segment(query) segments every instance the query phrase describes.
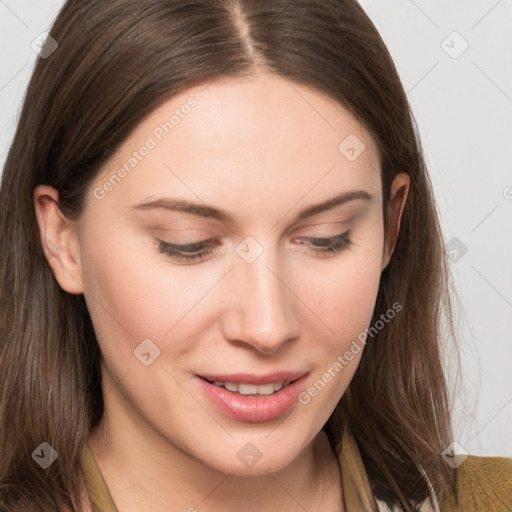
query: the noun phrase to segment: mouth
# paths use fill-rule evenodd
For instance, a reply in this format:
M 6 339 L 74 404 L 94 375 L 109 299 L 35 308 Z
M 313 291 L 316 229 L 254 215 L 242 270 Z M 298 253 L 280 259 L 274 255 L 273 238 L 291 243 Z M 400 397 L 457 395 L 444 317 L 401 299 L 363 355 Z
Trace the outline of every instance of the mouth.
M 288 372 L 264 376 L 248 375 L 198 375 L 197 379 L 204 394 L 220 412 L 233 419 L 249 422 L 262 422 L 274 419 L 289 411 L 296 401 L 308 374 L 304 372 L 294 373 Z
M 221 387 L 229 391 L 238 393 L 242 395 L 262 395 L 266 396 L 271 395 L 279 391 L 294 381 L 281 381 L 271 382 L 267 384 L 259 385 L 246 383 L 214 381 L 209 383 L 217 387 Z

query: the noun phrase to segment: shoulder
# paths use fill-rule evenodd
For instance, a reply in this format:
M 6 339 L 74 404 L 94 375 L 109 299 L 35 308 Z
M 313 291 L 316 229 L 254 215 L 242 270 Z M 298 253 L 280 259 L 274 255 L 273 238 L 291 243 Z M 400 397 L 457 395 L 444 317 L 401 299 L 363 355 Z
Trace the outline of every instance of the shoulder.
M 481 511 L 492 512 L 503 512 L 512 510 L 512 458 L 498 457 L 487 457 L 470 456 L 457 468 L 457 494 L 449 496 L 444 508 L 445 512 L 477 512 Z

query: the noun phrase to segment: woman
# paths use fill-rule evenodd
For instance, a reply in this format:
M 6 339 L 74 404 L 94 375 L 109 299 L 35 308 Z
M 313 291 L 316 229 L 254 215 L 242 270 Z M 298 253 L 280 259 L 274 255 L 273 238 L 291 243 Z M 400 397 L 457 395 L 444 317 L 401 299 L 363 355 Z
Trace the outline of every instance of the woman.
M 123 0 L 83 2 L 72 0 L 64 5 L 51 31 L 57 49 L 37 62 L 4 171 L 1 190 L 0 331 L 3 376 L 0 477 L 4 510 L 150 511 L 313 510 L 324 511 L 397 510 L 510 510 L 511 460 L 470 457 L 462 462 L 453 451 L 449 404 L 439 351 L 448 342 L 439 322 L 450 319 L 445 256 L 430 184 L 407 100 L 390 56 L 375 28 L 355 1 L 215 1 Z

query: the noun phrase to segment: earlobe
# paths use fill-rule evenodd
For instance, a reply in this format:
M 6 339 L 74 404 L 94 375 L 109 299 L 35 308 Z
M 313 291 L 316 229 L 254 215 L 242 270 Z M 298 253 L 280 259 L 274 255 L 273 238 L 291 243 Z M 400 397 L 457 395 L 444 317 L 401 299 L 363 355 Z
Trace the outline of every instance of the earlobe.
M 34 191 L 33 197 L 37 221 L 39 226 L 40 239 L 44 253 L 56 279 L 63 290 L 73 294 L 83 293 L 80 258 L 80 251 L 77 236 L 75 223 L 64 216 L 58 206 L 58 191 L 52 187 L 45 185 L 39 185 Z
M 404 173 L 397 174 L 392 183 L 390 191 L 390 197 L 388 207 L 388 214 L 390 218 L 389 227 L 389 232 L 385 238 L 382 265 L 381 271 L 383 271 L 388 265 L 394 250 L 399 231 L 402 216 L 408 196 L 410 181 L 410 177 Z

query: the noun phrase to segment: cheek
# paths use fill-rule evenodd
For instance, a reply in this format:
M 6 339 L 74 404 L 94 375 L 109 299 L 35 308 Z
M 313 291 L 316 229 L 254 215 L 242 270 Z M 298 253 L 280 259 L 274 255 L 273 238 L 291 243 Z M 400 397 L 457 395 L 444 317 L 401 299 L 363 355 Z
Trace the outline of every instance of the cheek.
M 299 402 L 304 409 L 314 416 L 318 425 L 323 425 L 328 419 L 348 387 L 357 369 L 365 347 L 364 334 L 371 320 L 379 287 L 380 271 L 380 259 L 374 253 L 368 252 L 345 260 L 344 265 L 340 265 L 339 272 L 333 274 L 323 287 L 316 287 L 318 315 L 330 329 L 327 336 L 325 327 L 319 327 L 310 339 L 310 344 L 307 349 L 313 370 L 311 380 L 299 397 Z M 322 340 L 315 343 L 315 351 L 310 350 L 312 340 Z
M 82 270 L 87 304 L 99 342 L 106 357 L 121 366 L 131 365 L 135 359 L 134 350 L 146 339 L 151 340 L 161 352 L 160 364 L 192 351 L 197 334 L 207 328 L 212 310 L 201 300 L 205 293 L 214 287 L 220 276 L 213 272 L 199 272 L 190 266 L 177 266 L 168 261 L 147 238 L 142 239 L 114 230 L 103 236 L 95 230 L 90 235 L 95 242 L 91 244 L 84 236 L 84 250 L 82 260 Z
M 313 338 L 323 340 L 315 345 L 315 358 L 319 364 L 317 370 L 322 382 L 329 382 L 328 386 L 332 393 L 330 400 L 337 401 L 348 385 L 359 364 L 365 345 L 365 332 L 371 321 L 379 288 L 382 258 L 382 245 L 383 237 L 377 232 L 371 237 L 366 238 L 366 243 L 359 241 L 357 247 L 349 250 L 327 269 L 321 281 L 316 281 L 310 288 L 308 297 L 322 323 L 318 327 Z
M 140 244 L 112 230 L 108 236 L 101 236 L 101 232 L 91 233 L 90 238 L 84 237 L 85 250 L 82 254 L 82 273 L 87 303 L 98 337 L 107 341 L 129 337 L 134 343 L 143 339 L 157 337 L 170 328 L 172 320 L 173 302 L 179 283 L 175 283 L 174 288 L 155 276 L 155 265 L 147 261 L 147 252 L 141 253 Z
M 346 339 L 346 335 L 354 335 L 354 329 L 362 330 L 367 327 L 372 315 L 379 287 L 381 272 L 382 252 L 379 237 L 375 237 L 375 242 L 371 246 L 349 249 L 325 274 L 323 280 L 314 287 L 314 295 L 317 301 L 319 311 L 328 319 L 336 332 Z

